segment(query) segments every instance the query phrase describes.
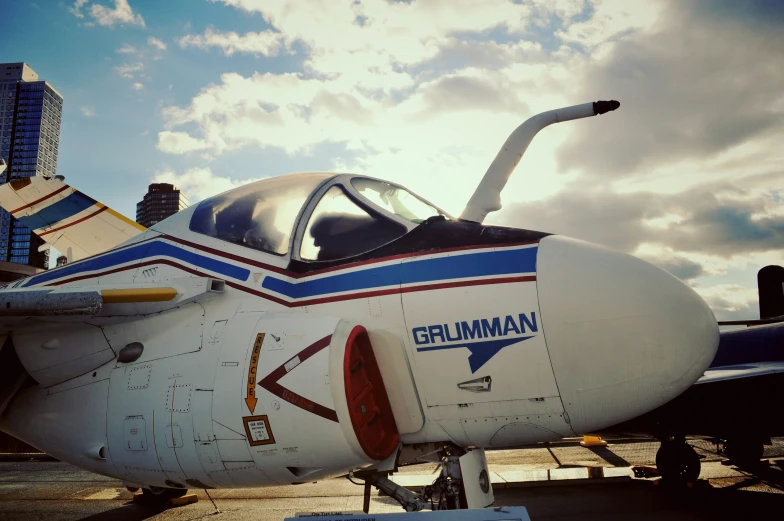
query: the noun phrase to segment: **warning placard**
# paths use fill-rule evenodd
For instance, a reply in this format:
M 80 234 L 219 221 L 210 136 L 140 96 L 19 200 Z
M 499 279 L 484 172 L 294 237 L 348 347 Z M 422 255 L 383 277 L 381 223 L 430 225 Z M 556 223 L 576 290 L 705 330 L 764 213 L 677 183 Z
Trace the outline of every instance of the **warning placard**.
M 247 437 L 250 445 L 255 446 L 261 445 L 274 444 L 275 440 L 269 422 L 267 415 L 262 415 L 260 416 L 244 417 L 243 420 Z

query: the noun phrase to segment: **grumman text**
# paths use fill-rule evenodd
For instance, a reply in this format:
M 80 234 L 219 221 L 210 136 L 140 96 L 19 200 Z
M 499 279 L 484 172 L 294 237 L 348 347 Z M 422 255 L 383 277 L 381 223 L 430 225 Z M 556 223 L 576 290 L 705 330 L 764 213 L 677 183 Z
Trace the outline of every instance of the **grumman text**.
M 462 321 L 451 324 L 440 324 L 418 327 L 411 329 L 416 345 L 422 345 L 462 341 L 524 334 L 528 332 L 538 332 L 538 326 L 535 312 L 484 319 L 478 319 L 470 321 Z

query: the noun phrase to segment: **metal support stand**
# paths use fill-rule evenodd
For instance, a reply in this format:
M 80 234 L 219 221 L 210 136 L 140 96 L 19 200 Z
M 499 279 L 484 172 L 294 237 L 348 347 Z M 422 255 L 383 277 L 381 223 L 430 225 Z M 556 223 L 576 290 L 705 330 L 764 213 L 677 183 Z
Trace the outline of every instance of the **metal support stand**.
M 217 506 L 217 505 L 209 493 L 208 489 L 203 489 L 205 493 L 211 502 L 215 510 L 212 514 L 219 514 L 221 513 Z
M 363 509 L 363 513 L 369 513 L 370 499 L 371 492 L 372 488 L 372 484 L 370 480 L 366 480 L 364 483 Z
M 416 512 L 424 509 L 428 505 L 420 496 L 400 486 L 388 479 L 387 474 L 375 474 L 365 481 L 367 487 L 368 482 L 399 502 L 406 512 Z M 369 493 L 367 493 L 367 503 L 369 507 Z

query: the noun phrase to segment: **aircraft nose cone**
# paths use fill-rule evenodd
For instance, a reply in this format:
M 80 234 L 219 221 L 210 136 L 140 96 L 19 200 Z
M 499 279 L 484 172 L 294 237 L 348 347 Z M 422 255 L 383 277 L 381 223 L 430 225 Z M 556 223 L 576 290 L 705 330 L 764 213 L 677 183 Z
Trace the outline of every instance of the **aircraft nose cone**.
M 573 431 L 582 434 L 633 418 L 665 403 L 680 394 L 700 378 L 715 356 L 719 340 L 718 326 L 712 311 L 700 296 L 676 277 L 637 258 L 596 245 L 560 236 L 550 236 L 541 240 L 537 260 L 537 285 L 543 329 L 559 391 Z

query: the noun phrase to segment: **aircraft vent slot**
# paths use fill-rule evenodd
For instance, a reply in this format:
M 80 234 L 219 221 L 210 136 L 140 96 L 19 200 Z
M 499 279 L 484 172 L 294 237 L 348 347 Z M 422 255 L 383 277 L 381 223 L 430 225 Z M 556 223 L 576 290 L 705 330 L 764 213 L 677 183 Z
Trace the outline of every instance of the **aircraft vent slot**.
M 144 351 L 144 347 L 142 343 L 136 342 L 130 343 L 120 350 L 118 357 L 118 362 L 123 363 L 130 363 L 135 361 L 139 359 Z
M 216 279 L 209 279 L 209 291 L 214 292 L 223 293 L 225 290 L 225 281 Z
M 399 435 L 385 386 L 366 330 L 358 325 L 349 335 L 344 362 L 344 373 L 346 396 L 352 425 L 361 447 L 373 459 L 382 460 L 388 457 L 398 445 Z
M 321 468 L 307 467 L 285 467 L 297 478 L 303 478 L 309 475 L 311 475 L 322 470 Z

